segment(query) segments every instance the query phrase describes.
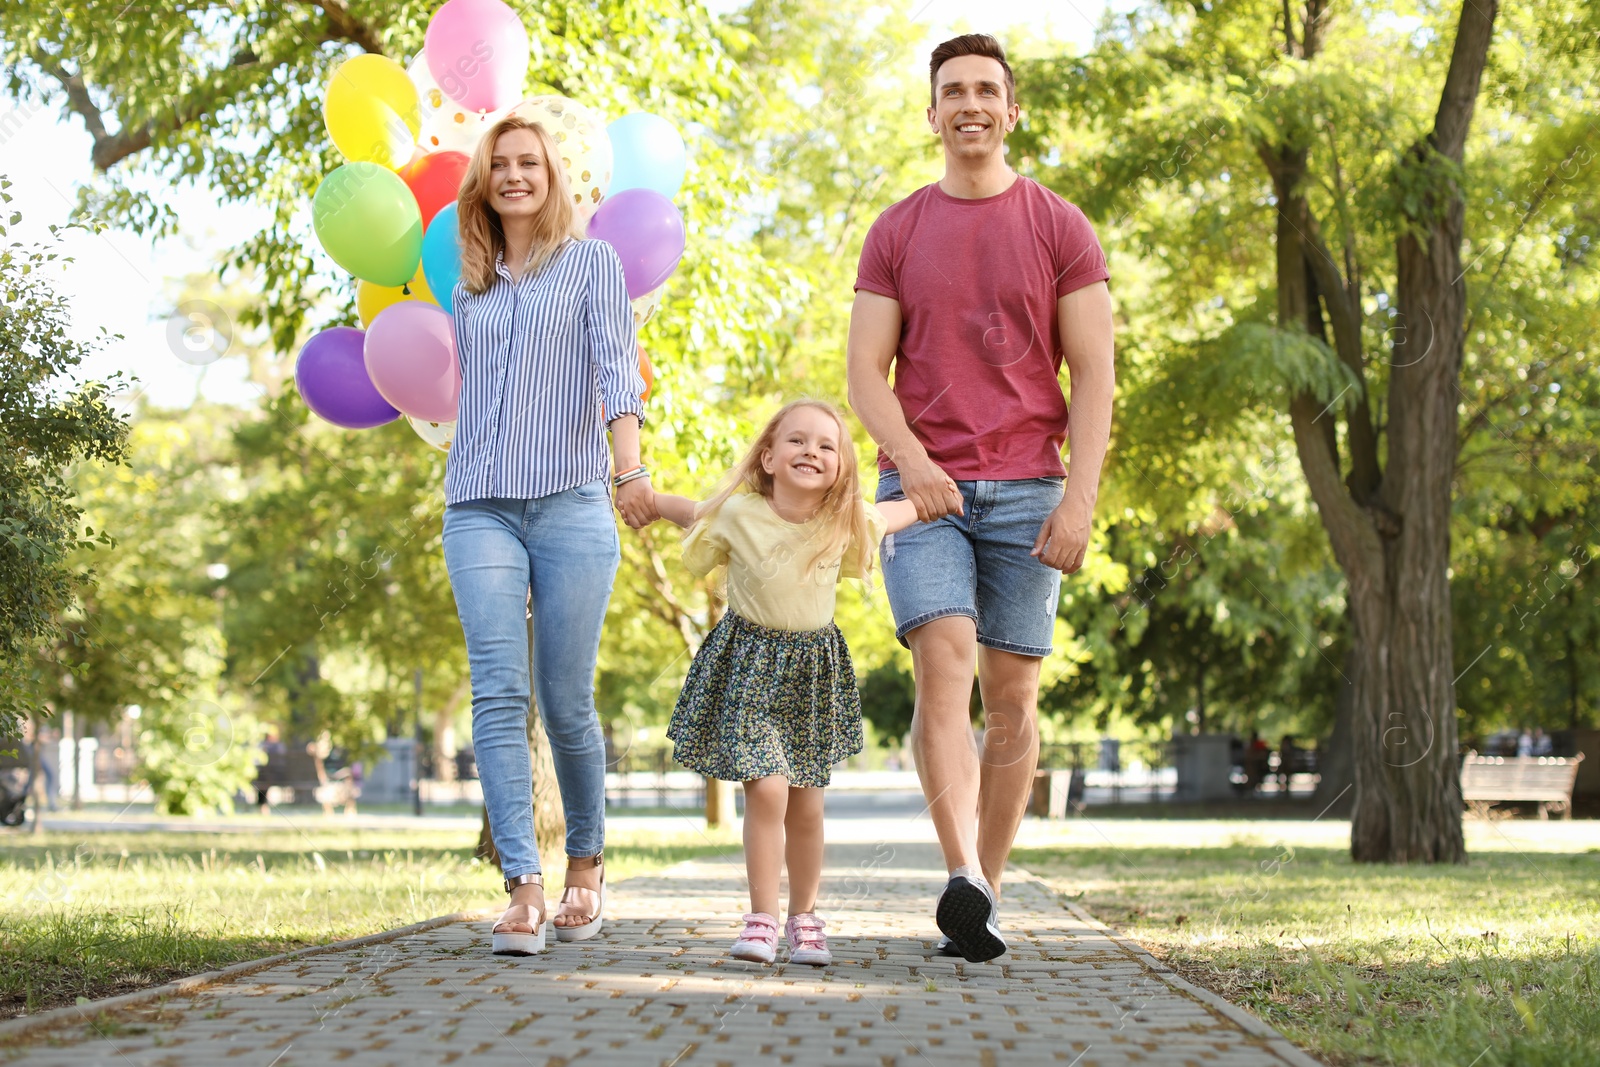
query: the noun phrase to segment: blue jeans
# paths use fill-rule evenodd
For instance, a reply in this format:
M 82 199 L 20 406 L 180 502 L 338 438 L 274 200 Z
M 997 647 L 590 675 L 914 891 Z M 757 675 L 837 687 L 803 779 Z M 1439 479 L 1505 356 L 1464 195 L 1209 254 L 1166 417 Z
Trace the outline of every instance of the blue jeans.
M 1051 651 L 1062 574 L 1030 555 L 1040 528 L 1063 497 L 1063 478 L 1043 477 L 1034 479 L 957 481 L 965 513 L 911 526 L 884 539 L 880 550 L 885 586 L 901 644 L 909 632 L 937 618 L 962 614 L 975 620 L 978 644 L 1023 656 L 1047 657 Z M 897 470 L 881 471 L 875 498 L 879 502 L 904 499 Z
M 549 740 L 566 818 L 566 854 L 585 858 L 603 848 L 605 750 L 594 702 L 594 678 L 602 625 L 621 552 L 606 482 L 596 481 L 537 499 L 483 499 L 451 505 L 445 509 L 443 539 L 446 563 L 466 642 L 471 675 L 474 752 L 491 830 L 506 878 L 541 872 L 534 832 L 531 763 L 526 731 L 530 700 L 529 631 L 524 610 L 530 590 L 533 634 L 532 689 Z

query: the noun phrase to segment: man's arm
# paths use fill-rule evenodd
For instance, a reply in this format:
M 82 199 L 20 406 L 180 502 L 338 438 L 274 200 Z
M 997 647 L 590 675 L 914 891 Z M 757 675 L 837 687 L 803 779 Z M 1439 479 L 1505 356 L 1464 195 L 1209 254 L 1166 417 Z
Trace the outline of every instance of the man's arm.
M 1032 553 L 1047 566 L 1073 574 L 1082 565 L 1091 528 L 1100 475 L 1109 440 L 1115 382 L 1113 313 L 1107 285 L 1100 281 L 1058 298 L 1058 311 L 1064 359 L 1068 369 L 1070 386 L 1068 473 L 1063 500 L 1043 525 Z
M 876 442 L 884 449 L 900 474 L 902 490 L 915 507 L 918 521 L 930 521 L 946 514 L 961 513 L 960 495 L 949 490 L 950 479 L 930 458 L 909 427 L 899 401 L 888 384 L 889 371 L 898 347 L 902 321 L 900 306 L 897 300 L 864 290 L 858 290 L 852 307 L 847 350 L 848 403 Z

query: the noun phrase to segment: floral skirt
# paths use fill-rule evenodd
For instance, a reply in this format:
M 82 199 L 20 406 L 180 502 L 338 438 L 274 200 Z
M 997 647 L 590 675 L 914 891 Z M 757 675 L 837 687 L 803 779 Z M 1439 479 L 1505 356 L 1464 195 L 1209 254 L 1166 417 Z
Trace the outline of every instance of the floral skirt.
M 833 765 L 863 750 L 860 697 L 846 641 L 834 623 L 812 631 L 790 631 L 761 627 L 729 611 L 704 641 L 692 663 L 668 730 L 677 763 L 710 777 L 730 781 L 748 781 L 780 774 L 796 787 L 828 786 Z

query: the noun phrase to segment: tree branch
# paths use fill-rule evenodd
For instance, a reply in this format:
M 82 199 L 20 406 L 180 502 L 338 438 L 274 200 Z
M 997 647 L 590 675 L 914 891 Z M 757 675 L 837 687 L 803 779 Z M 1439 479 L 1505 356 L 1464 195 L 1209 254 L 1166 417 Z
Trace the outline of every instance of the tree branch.
M 1376 491 L 1381 475 L 1378 458 L 1378 439 L 1367 393 L 1360 307 L 1356 296 L 1347 285 L 1321 236 L 1316 218 L 1303 198 L 1295 195 L 1285 206 L 1301 235 L 1303 253 L 1315 284 L 1315 295 L 1320 297 L 1327 311 L 1334 335 L 1334 348 L 1340 359 L 1362 383 L 1362 394 L 1349 413 L 1347 419 L 1351 466 L 1348 482 L 1351 492 L 1358 502 L 1365 504 Z
M 95 103 L 81 71 L 69 72 L 56 58 L 37 46 L 31 56 L 42 71 L 59 81 L 66 93 L 68 108 L 82 118 L 94 141 L 91 156 L 94 167 L 103 173 L 122 160 L 150 148 L 157 138 L 201 120 L 230 101 L 217 96 L 209 81 L 202 81 L 202 88 L 177 98 L 166 112 L 137 126 L 124 126 L 115 132 L 106 131 L 104 111 Z M 330 42 L 351 42 L 374 54 L 385 54 L 381 37 L 374 27 L 351 14 L 344 0 L 294 0 L 298 5 L 322 12 L 327 22 L 316 40 L 301 34 L 306 44 L 314 46 Z M 228 72 L 261 65 L 261 58 L 251 47 L 236 50 L 225 66 L 211 73 Z
M 1290 414 L 1297 450 L 1308 485 L 1319 510 L 1337 559 L 1347 575 L 1383 573 L 1383 550 L 1376 523 L 1369 512 L 1356 504 L 1341 481 L 1337 462 L 1328 447 L 1326 429 L 1321 423 L 1331 417 L 1328 409 L 1309 393 L 1301 393 L 1290 401 Z
M 352 15 L 344 0 L 294 0 L 302 6 L 318 9 L 326 16 L 327 26 L 323 33 L 322 41 L 339 40 L 356 44 L 366 52 L 381 55 L 387 55 L 380 35 L 374 27 Z
M 1499 0 L 1463 0 L 1463 8 L 1449 68 L 1441 95 L 1431 139 L 1435 151 L 1457 163 L 1462 162 L 1465 142 L 1474 111 Z

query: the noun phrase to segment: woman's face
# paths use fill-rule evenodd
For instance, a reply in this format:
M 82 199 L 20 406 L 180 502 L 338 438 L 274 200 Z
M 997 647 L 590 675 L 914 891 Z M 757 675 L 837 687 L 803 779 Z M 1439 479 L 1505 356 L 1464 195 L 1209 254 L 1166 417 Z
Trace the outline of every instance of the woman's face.
M 513 129 L 502 133 L 495 142 L 491 156 L 489 193 L 491 207 L 501 216 L 531 216 L 539 210 L 548 195 L 550 183 L 547 163 L 538 138 L 530 129 Z

